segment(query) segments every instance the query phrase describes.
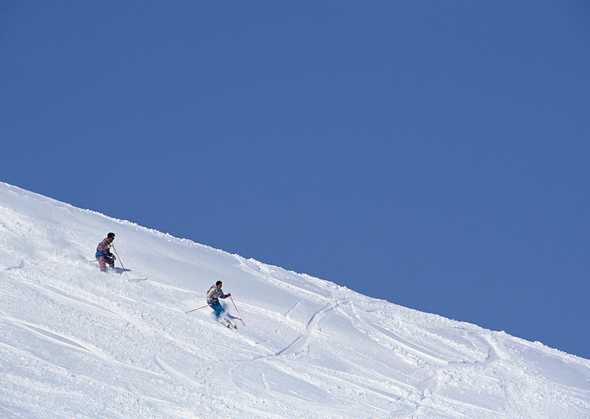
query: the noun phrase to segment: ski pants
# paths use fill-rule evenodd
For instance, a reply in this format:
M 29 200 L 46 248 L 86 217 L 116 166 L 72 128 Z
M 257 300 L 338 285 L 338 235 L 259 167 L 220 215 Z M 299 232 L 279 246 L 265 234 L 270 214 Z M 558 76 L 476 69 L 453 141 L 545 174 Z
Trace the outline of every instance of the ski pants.
M 106 256 L 98 256 L 97 259 L 99 265 L 100 271 L 105 272 L 106 272 L 106 267 L 107 263 L 111 268 L 114 268 L 114 260 L 112 257 Z
M 214 314 L 216 319 L 219 319 L 220 317 L 223 313 L 225 311 L 223 307 L 220 303 L 219 301 L 216 301 L 209 304 L 209 306 L 214 310 Z

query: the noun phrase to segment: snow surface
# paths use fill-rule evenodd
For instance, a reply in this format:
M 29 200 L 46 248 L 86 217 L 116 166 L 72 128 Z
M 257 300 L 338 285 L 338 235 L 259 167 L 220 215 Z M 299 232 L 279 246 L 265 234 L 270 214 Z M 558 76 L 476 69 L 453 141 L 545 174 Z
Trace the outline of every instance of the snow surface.
M 480 418 L 590 418 L 590 362 L 547 347 L 467 323 L 455 321 L 370 298 L 333 283 L 258 262 L 65 204 L 0 182 L 0 418 Z M 245 320 L 236 332 L 215 322 L 208 308 L 185 314 L 189 310 L 203 305 L 205 291 L 216 280 L 224 280 L 224 290 L 233 294 L 239 313 L 229 302 L 228 309 Z M 116 245 L 124 264 L 134 270 L 123 274 L 99 272 L 93 258 L 95 246 L 109 230 L 117 233 Z

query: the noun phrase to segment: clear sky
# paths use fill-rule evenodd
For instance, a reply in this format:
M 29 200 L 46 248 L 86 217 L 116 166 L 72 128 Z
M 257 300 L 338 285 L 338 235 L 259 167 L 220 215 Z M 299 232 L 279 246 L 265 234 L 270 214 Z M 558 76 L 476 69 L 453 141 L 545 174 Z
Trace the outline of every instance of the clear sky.
M 93 209 L 259 260 L 328 279 L 363 293 L 422 310 L 500 330 L 590 358 L 590 337 L 584 331 L 590 318 L 590 165 L 590 6 L 584 1 L 473 2 L 469 1 L 305 1 L 301 2 L 91 1 L 14 1 L 0 3 L 0 179 L 81 207 Z M 124 253 L 124 237 L 119 237 L 119 250 Z

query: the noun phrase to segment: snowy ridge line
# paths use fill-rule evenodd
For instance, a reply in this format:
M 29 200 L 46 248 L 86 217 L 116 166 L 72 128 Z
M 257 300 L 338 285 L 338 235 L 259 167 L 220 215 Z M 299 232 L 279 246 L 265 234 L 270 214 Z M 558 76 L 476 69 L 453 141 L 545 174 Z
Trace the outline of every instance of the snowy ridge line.
M 0 416 L 53 419 L 87 418 L 92 419 L 280 418 L 325 419 L 459 418 L 492 419 L 558 418 L 585 419 L 590 417 L 590 361 L 511 336 L 367 297 L 341 286 L 228 253 L 119 220 L 0 184 L 0 397 Z M 125 265 L 151 281 L 131 283 L 117 273 L 100 273 L 94 262 L 88 262 L 98 241 L 109 231 L 116 231 Z M 234 294 L 237 305 L 225 304 L 229 314 L 242 317 L 247 324 L 236 331 L 218 326 L 208 308 L 187 315 L 185 311 L 205 304 L 205 291 L 218 279 L 223 279 L 225 292 Z
M 52 204 L 65 209 L 83 212 L 89 214 L 98 216 L 112 222 L 132 227 L 137 230 L 147 232 L 155 236 L 179 243 L 189 247 L 195 247 L 218 253 L 236 258 L 241 264 L 249 261 L 272 269 L 276 269 L 308 279 L 322 283 L 333 285 L 330 282 L 306 273 L 299 272 L 285 269 L 279 266 L 263 262 L 253 258 L 245 258 L 238 254 L 232 253 L 189 239 L 175 236 L 169 233 L 165 233 L 150 227 L 143 226 L 133 221 L 124 219 L 115 218 L 91 209 L 80 208 L 53 198 L 46 196 L 0 181 L 1 185 L 25 195 L 29 195 L 39 200 L 48 201 Z M 335 286 L 354 292 L 345 287 L 337 285 Z
M 211 251 L 222 253 L 228 256 L 232 254 L 205 244 L 199 243 L 189 239 L 177 237 L 169 233 L 162 232 L 153 228 L 143 226 L 135 222 L 128 220 L 115 218 L 91 209 L 80 208 L 53 198 L 23 189 L 17 186 L 11 185 L 0 181 L 0 185 L 5 187 L 16 193 L 41 201 L 46 201 L 58 207 L 69 210 L 78 211 L 103 218 L 111 222 L 132 227 L 138 230 L 149 233 L 155 236 L 169 240 L 191 247 L 196 247 L 205 249 Z

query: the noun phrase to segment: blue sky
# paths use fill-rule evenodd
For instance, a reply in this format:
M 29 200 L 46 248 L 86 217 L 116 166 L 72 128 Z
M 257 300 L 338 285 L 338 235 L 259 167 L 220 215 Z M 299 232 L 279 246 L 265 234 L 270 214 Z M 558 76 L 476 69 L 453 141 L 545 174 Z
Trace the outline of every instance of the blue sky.
M 271 2 L 8 2 L 0 5 L 0 102 L 1 174 L 4 181 L 80 206 L 97 210 L 246 256 L 334 281 L 371 296 L 524 337 L 590 358 L 589 341 L 583 330 L 590 315 L 588 300 L 590 289 L 589 100 L 590 96 L 589 7 L 583 2 L 436 2 Z

